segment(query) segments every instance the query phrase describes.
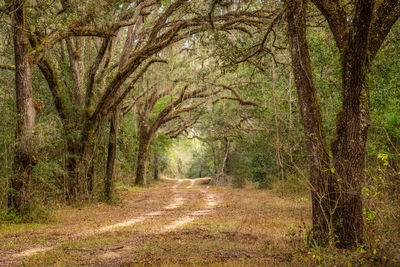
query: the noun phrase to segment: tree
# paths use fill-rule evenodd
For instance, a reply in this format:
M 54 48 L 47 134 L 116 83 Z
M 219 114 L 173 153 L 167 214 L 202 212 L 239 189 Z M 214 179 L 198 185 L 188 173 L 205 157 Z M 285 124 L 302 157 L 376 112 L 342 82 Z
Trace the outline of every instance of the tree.
M 112 20 L 111 25 L 105 23 L 104 27 L 95 27 L 84 19 L 80 23 L 86 26 L 74 27 L 67 31 L 62 31 L 48 35 L 38 34 L 31 40 L 39 66 L 47 81 L 54 98 L 54 102 L 66 128 L 67 135 L 76 137 L 68 142 L 70 158 L 68 165 L 70 180 L 68 188 L 68 195 L 72 198 L 89 195 L 88 186 L 91 178 L 88 172 L 90 165 L 89 155 L 93 152 L 95 139 L 101 125 L 110 115 L 121 104 L 137 82 L 151 64 L 158 62 L 157 54 L 165 48 L 192 35 L 206 30 L 212 27 L 217 30 L 227 30 L 241 29 L 238 25 L 244 22 L 259 25 L 261 21 L 255 21 L 254 17 L 261 19 L 268 19 L 268 14 L 258 11 L 247 11 L 237 10 L 215 15 L 213 25 L 208 22 L 208 9 L 201 12 L 185 12 L 189 10 L 195 10 L 199 3 L 190 3 L 189 1 L 179 0 L 172 3 L 162 3 L 150 1 L 136 1 L 134 5 L 130 4 L 126 5 L 127 13 L 121 7 L 117 8 L 119 16 L 116 21 Z M 52 60 L 45 55 L 43 50 L 72 35 L 89 36 L 91 35 L 104 38 L 98 52 L 96 58 L 87 72 L 87 80 L 84 93 L 79 91 L 80 85 L 74 85 L 76 97 L 72 101 L 78 108 L 77 112 L 67 112 L 71 107 L 62 95 L 64 88 Z M 117 43 L 119 29 L 133 25 L 136 38 L 129 34 L 127 38 L 131 38 L 128 48 L 129 53 L 122 53 L 126 61 L 120 69 L 113 67 L 112 62 L 115 54 L 113 48 Z M 72 63 L 83 56 L 78 56 L 79 44 L 74 48 L 68 50 L 71 70 L 74 77 L 78 77 L 79 70 L 76 66 L 83 66 L 79 62 L 75 64 Z M 85 95 L 84 101 L 80 101 L 79 94 Z M 134 45 L 131 50 L 129 48 L 134 40 Z M 74 78 L 77 82 L 82 79 Z M 142 21 L 146 22 L 141 27 Z M 76 133 L 71 135 L 71 130 Z M 38 38 L 43 36 L 47 38 Z
M 109 140 L 107 158 L 106 172 L 104 194 L 106 199 L 110 200 L 113 189 L 114 173 L 115 164 L 117 151 L 117 144 L 118 134 L 120 115 L 120 105 L 116 106 L 112 114 L 110 121 L 110 125 Z M 137 23 L 128 27 L 127 35 L 120 59 L 119 64 L 120 71 L 124 66 L 134 45 L 134 41 L 138 38 L 137 34 L 142 27 L 143 23 L 143 19 L 139 18 Z M 137 12 L 141 12 L 139 8 Z
M 306 138 L 310 162 L 310 181 L 313 197 L 313 224 L 319 240 L 326 240 L 330 236 L 336 236 L 340 247 L 350 247 L 363 242 L 363 229 L 361 187 L 364 177 L 367 134 L 369 123 L 369 95 L 368 74 L 372 63 L 379 49 L 390 30 L 400 15 L 400 1 L 383 1 L 378 4 L 371 0 L 361 0 L 349 3 L 344 6 L 337 1 L 312 0 L 326 19 L 335 40 L 338 50 L 341 54 L 342 86 L 342 107 L 337 119 L 336 132 L 336 138 L 332 145 L 332 152 L 333 158 L 331 163 L 327 149 L 315 86 L 312 79 L 312 72 L 306 35 L 306 2 L 301 0 L 286 1 L 287 7 L 288 38 L 291 46 L 292 61 L 303 125 Z
M 29 46 L 27 32 L 26 1 L 22 0 L 7 1 L 10 10 L 12 25 L 15 63 L 15 86 L 17 115 L 18 115 L 15 134 L 15 144 L 14 173 L 11 179 L 11 188 L 9 194 L 8 208 L 20 213 L 29 206 L 30 198 L 30 183 L 32 175 L 32 170 L 37 161 L 34 149 L 34 142 L 33 144 L 35 121 L 36 113 L 32 91 L 32 68 L 29 57 Z

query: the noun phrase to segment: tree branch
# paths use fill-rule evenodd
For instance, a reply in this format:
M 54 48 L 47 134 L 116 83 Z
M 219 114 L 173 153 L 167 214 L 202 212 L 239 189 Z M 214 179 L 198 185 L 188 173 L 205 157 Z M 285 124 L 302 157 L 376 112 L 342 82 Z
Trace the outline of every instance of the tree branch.
M 157 63 L 168 63 L 164 60 L 160 59 L 151 59 L 143 68 L 133 79 L 130 84 L 125 90 L 112 105 L 110 109 L 112 110 L 116 106 L 120 104 L 125 99 L 128 94 L 134 87 L 134 86 L 136 83 L 143 75 L 152 64 Z
M 173 129 L 168 131 L 166 134 L 167 135 L 171 138 L 176 138 L 183 133 L 186 132 L 187 129 L 191 127 L 195 124 L 197 123 L 199 118 L 197 116 L 197 118 L 190 120 L 186 122 L 182 125 L 177 125 L 179 126 Z
M 374 59 L 382 44 L 388 34 L 393 26 L 400 17 L 400 0 L 384 0 L 376 10 L 376 16 L 371 25 L 369 44 L 370 58 L 371 62 Z
M 248 100 L 243 99 L 240 95 L 233 87 L 226 85 L 222 84 L 218 84 L 212 83 L 212 85 L 226 89 L 233 93 L 235 97 L 226 96 L 222 97 L 215 101 L 213 102 L 215 103 L 219 101 L 221 99 L 225 99 L 238 101 L 241 105 L 247 105 L 258 106 L 258 104 L 256 102 Z
M 88 78 L 86 91 L 85 102 L 85 111 L 87 112 L 89 107 L 90 107 L 93 96 L 93 89 L 95 77 L 97 70 L 98 70 L 101 63 L 104 58 L 107 48 L 110 42 L 110 38 L 107 38 L 103 40 L 100 50 L 94 62 L 90 68 L 88 75 Z
M 340 4 L 338 0 L 310 0 L 320 11 L 326 19 L 333 34 L 336 44 L 341 52 L 346 45 L 346 36 L 349 31 L 349 26 L 347 21 L 348 17 L 344 9 L 344 7 Z

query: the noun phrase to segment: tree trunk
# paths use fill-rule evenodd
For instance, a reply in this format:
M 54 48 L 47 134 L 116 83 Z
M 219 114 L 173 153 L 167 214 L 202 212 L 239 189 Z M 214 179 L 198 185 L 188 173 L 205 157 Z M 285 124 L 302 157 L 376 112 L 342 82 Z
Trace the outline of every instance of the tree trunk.
M 283 164 L 282 160 L 281 145 L 280 138 L 279 125 L 279 121 L 277 108 L 276 91 L 276 76 L 275 65 L 273 61 L 272 64 L 272 92 L 273 96 L 272 96 L 274 112 L 274 118 L 276 135 L 274 136 L 276 137 L 275 142 L 275 151 L 278 170 L 279 168 L 281 183 L 281 195 L 284 196 L 285 194 L 285 173 Z
M 224 140 L 224 145 L 225 143 L 224 150 L 224 158 L 223 158 L 220 172 L 220 176 L 222 176 L 229 175 L 227 165 L 229 158 L 229 141 L 226 134 L 225 133 Z
M 201 162 L 199 172 L 199 178 L 202 178 L 202 171 L 203 165 Z
M 362 204 L 361 187 L 364 177 L 367 131 L 369 123 L 366 119 L 369 117 L 368 110 L 363 108 L 368 105 L 367 95 L 365 95 L 361 101 L 356 97 L 349 96 L 347 93 L 358 85 L 352 84 L 354 86 L 351 90 L 346 89 L 342 109 L 337 122 L 337 135 L 336 139 L 332 145 L 333 162 L 337 177 L 338 177 L 337 196 L 338 201 L 337 208 L 334 214 L 333 223 L 335 227 L 335 233 L 338 237 L 339 242 L 338 247 L 349 247 L 363 242 L 363 225 Z M 366 88 L 362 92 L 366 94 Z
M 230 143 L 226 133 L 224 136 L 224 156 L 222 160 L 221 161 L 221 167 L 219 172 L 214 182 L 214 185 L 231 185 L 232 183 L 231 177 L 229 175 L 229 167 L 228 165 L 229 161 L 229 157 Z
M 87 176 L 87 189 L 88 197 L 91 197 L 93 193 L 95 181 L 95 167 L 92 161 L 88 169 Z
M 77 166 L 77 161 L 78 153 L 79 149 L 77 145 L 73 140 L 69 140 L 67 143 L 67 147 L 68 155 L 67 163 L 68 178 L 67 182 L 65 196 L 66 194 L 66 199 L 69 200 L 73 199 L 77 194 L 76 190 L 75 181 L 76 173 L 75 173 Z
M 30 185 L 33 167 L 37 162 L 34 151 L 33 140 L 36 113 L 34 105 L 32 90 L 32 72 L 29 60 L 28 42 L 26 20 L 26 4 L 24 0 L 16 0 L 12 1 L 8 1 L 12 9 L 13 41 L 14 42 L 15 72 L 16 97 L 17 121 L 15 137 L 16 142 L 15 147 L 14 170 L 14 174 L 11 180 L 11 189 L 9 193 L 9 200 L 8 207 L 13 209 L 18 212 L 22 212 L 30 200 Z
M 309 156 L 310 172 L 309 177 L 312 199 L 312 210 L 313 238 L 322 241 L 326 241 L 333 233 L 331 213 L 336 202 L 334 193 L 334 181 L 331 173 L 330 160 L 326 148 L 319 105 L 317 101 L 316 90 L 312 77 L 311 64 L 306 36 L 306 23 L 305 19 L 306 5 L 305 0 L 293 0 L 288 2 L 287 23 L 288 21 L 288 34 L 291 50 L 292 64 L 303 126 L 305 134 L 306 146 Z
M 117 138 L 119 126 L 119 119 L 120 111 L 118 107 L 113 113 L 112 117 L 110 121 L 110 127 L 109 140 L 108 149 L 107 164 L 105 184 L 104 192 L 106 200 L 110 200 L 112 195 L 113 189 L 114 173 L 116 157 L 117 147 Z
M 304 128 L 309 140 L 307 146 L 309 153 L 316 163 L 319 163 L 315 155 L 322 156 L 319 168 L 314 169 L 324 175 L 320 181 L 325 181 L 325 186 L 320 182 L 314 183 L 311 174 L 311 185 L 323 189 L 317 192 L 322 196 L 328 197 L 320 200 L 320 205 L 329 221 L 329 234 L 337 239 L 336 246 L 344 248 L 352 247 L 363 242 L 363 225 L 361 187 L 364 177 L 367 133 L 369 125 L 369 98 L 368 85 L 366 81 L 366 75 L 369 71 L 370 61 L 374 55 L 374 51 L 369 51 L 370 29 L 372 19 L 374 15 L 374 7 L 375 1 L 369 0 L 358 1 L 355 7 L 353 21 L 346 24 L 338 31 L 332 28 L 338 26 L 331 21 L 336 17 L 328 17 L 330 25 L 342 57 L 342 109 L 338 116 L 336 128 L 336 139 L 332 145 L 333 162 L 334 168 L 330 169 L 334 175 L 324 171 L 329 169 L 329 158 L 326 152 L 321 130 L 320 133 L 307 130 L 313 123 L 313 121 L 306 121 L 306 116 L 307 110 L 318 110 L 314 85 L 312 83 L 311 68 L 305 32 L 305 0 L 294 0 L 289 2 L 288 11 L 289 36 L 291 44 L 292 60 L 298 91 L 300 107 Z M 314 118 L 314 124 L 318 124 L 321 129 L 321 119 L 318 111 L 318 116 Z M 304 98 L 311 89 L 310 100 Z M 381 33 L 372 34 L 372 40 Z M 316 2 L 317 6 L 321 7 L 322 3 Z M 316 147 L 308 147 L 314 143 Z M 313 212 L 314 210 L 314 196 L 313 198 Z
M 154 169 L 153 176 L 154 180 L 159 180 L 159 170 L 158 157 L 155 153 L 154 155 L 153 161 L 154 163 Z
M 110 121 L 110 128 L 108 149 L 107 162 L 106 176 L 105 185 L 105 199 L 110 200 L 113 189 L 114 173 L 116 157 L 117 147 L 117 139 L 119 128 L 120 113 L 121 111 L 120 106 L 117 106 L 113 113 L 112 117 Z M 121 70 L 124 66 L 129 57 L 129 54 L 134 44 L 135 38 L 134 36 L 138 26 L 137 24 L 135 28 L 132 24 L 132 26 L 128 27 L 128 33 L 127 38 L 125 42 L 119 64 L 119 70 Z
M 369 69 L 368 43 L 370 27 L 374 6 L 373 1 L 366 1 L 357 9 L 354 23 L 354 31 L 350 36 L 348 47 L 344 50 L 342 60 L 342 76 L 343 96 L 342 109 L 338 116 L 336 128 L 336 139 L 332 145 L 333 162 L 337 176 L 337 208 L 333 218 L 333 223 L 339 242 L 337 246 L 347 248 L 363 242 L 363 221 L 361 187 L 364 177 L 367 133 L 370 122 L 369 111 L 369 89 L 366 80 L 366 74 Z
M 90 184 L 92 179 L 91 174 L 95 169 L 91 170 L 93 163 L 90 159 L 90 153 L 93 153 L 95 149 L 96 131 L 96 124 L 92 121 L 87 121 L 84 125 L 82 130 L 82 134 L 78 140 L 71 141 L 71 148 L 72 152 L 69 156 L 68 163 L 67 161 L 69 174 L 68 199 L 73 200 L 83 200 L 88 198 L 91 193 L 90 189 L 91 185 Z
M 150 143 L 150 138 L 146 131 L 144 130 L 140 130 L 139 147 L 137 162 L 136 167 L 136 172 L 135 185 L 145 185 L 146 183 L 146 175 L 147 161 L 148 151 Z

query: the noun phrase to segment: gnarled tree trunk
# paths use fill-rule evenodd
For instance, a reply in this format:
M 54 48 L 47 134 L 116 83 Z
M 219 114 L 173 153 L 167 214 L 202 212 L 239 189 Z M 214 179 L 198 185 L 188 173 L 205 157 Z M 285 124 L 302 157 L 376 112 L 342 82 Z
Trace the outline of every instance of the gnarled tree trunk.
M 321 121 L 319 113 L 313 120 L 305 121 L 306 117 L 313 118 L 305 113 L 310 110 L 315 113 L 318 108 L 314 85 L 312 84 L 311 67 L 305 32 L 305 0 L 288 0 L 288 19 L 289 29 L 288 33 L 291 44 L 292 60 L 298 91 L 301 113 L 306 136 L 309 140 L 307 146 L 311 157 L 318 164 L 316 154 L 323 155 L 320 167 L 316 164 L 311 169 L 310 179 L 313 187 L 313 172 L 323 174 L 317 184 L 323 185 L 320 181 L 327 181 L 324 191 L 328 201 L 321 201 L 322 209 L 328 217 L 331 230 L 328 234 L 337 239 L 336 246 L 346 248 L 351 247 L 363 242 L 363 224 L 361 186 L 364 179 L 367 132 L 369 124 L 369 97 L 368 86 L 366 77 L 371 63 L 391 28 L 400 16 L 400 1 L 387 1 L 359 0 L 351 3 L 352 9 L 343 9 L 337 1 L 311 0 L 327 20 L 341 56 L 342 80 L 342 108 L 338 116 L 336 128 L 336 139 L 332 145 L 333 164 L 332 175 L 325 171 L 329 166 L 329 158 L 325 150 L 325 146 L 322 135 L 308 130 L 316 121 L 321 130 Z M 315 143 L 317 147 L 309 147 L 311 143 Z M 315 200 L 313 196 L 313 212 Z M 348 12 L 355 13 L 350 16 Z
M 301 116 L 305 135 L 306 146 L 309 156 L 310 169 L 309 180 L 312 197 L 312 209 L 313 237 L 320 241 L 326 240 L 333 232 L 331 216 L 335 202 L 334 183 L 331 173 L 330 160 L 326 147 L 319 104 L 317 100 L 316 90 L 312 77 L 311 64 L 306 36 L 306 3 L 302 0 L 293 0 L 288 2 L 287 16 L 288 28 L 288 34 L 291 50 L 292 64 Z
M 91 194 L 91 185 L 94 172 L 92 168 L 93 164 L 91 157 L 91 153 L 94 153 L 95 149 L 95 143 L 97 136 L 98 125 L 93 120 L 89 120 L 83 125 L 82 133 L 78 140 L 72 141 L 70 145 L 73 153 L 70 154 L 67 164 L 69 175 L 67 198 L 70 200 L 84 200 L 89 198 Z
M 335 227 L 335 233 L 338 237 L 340 247 L 346 247 L 363 242 L 363 224 L 362 205 L 361 186 L 365 176 L 364 171 L 365 167 L 366 145 L 367 135 L 370 118 L 369 117 L 369 97 L 368 86 L 366 82 L 366 77 L 369 67 L 368 50 L 370 25 L 374 7 L 373 1 L 363 1 L 364 3 L 356 11 L 356 18 L 354 22 L 354 31 L 351 35 L 347 46 L 344 51 L 342 59 L 342 81 L 343 91 L 342 102 L 342 109 L 338 117 L 336 129 L 336 139 L 332 146 L 333 158 L 333 162 L 337 176 L 337 206 L 333 218 L 333 223 Z
M 11 189 L 9 195 L 9 200 L 8 207 L 20 213 L 30 201 L 30 185 L 33 168 L 37 161 L 34 149 L 33 140 L 36 114 L 32 91 L 32 72 L 29 57 L 26 18 L 26 4 L 24 0 L 14 0 L 12 1 L 7 1 L 11 7 L 11 11 L 13 31 L 15 65 L 16 105 L 18 115 L 15 136 L 16 144 L 15 144 L 14 173 L 11 179 Z
M 145 132 L 141 131 L 139 141 L 139 148 L 137 161 L 136 168 L 136 172 L 135 185 L 145 185 L 146 183 L 146 175 L 147 161 L 148 153 L 150 142 L 150 137 L 145 130 Z
M 77 159 L 78 155 L 79 147 L 74 140 L 69 140 L 68 144 L 67 145 L 68 156 L 66 164 L 66 166 L 68 173 L 68 180 L 66 186 L 66 190 L 65 194 L 67 200 L 71 200 L 76 194 L 75 189 L 75 185 L 74 180 L 76 176 Z

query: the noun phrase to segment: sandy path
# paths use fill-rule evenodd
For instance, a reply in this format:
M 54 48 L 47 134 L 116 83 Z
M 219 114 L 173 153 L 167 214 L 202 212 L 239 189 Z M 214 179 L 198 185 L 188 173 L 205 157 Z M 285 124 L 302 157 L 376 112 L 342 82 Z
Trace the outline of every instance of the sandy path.
M 209 186 L 205 189 L 200 186 L 195 186 L 196 182 L 196 179 L 191 180 L 189 185 L 184 188 L 189 189 L 194 188 L 198 191 L 202 193 L 202 197 L 205 201 L 205 206 L 201 209 L 196 210 L 192 212 L 185 216 L 171 222 L 163 227 L 157 229 L 153 229 L 152 234 L 160 234 L 170 232 L 178 229 L 202 216 L 204 216 L 212 212 L 215 208 L 221 201 L 221 200 L 216 197 L 214 193 L 209 192 Z M 129 251 L 136 248 L 133 246 L 128 246 L 124 245 L 124 252 L 119 253 L 114 251 L 112 252 L 106 252 L 98 257 L 106 261 L 106 262 L 113 259 L 119 258 L 123 258 L 125 253 L 129 253 Z
M 179 219 L 164 227 L 160 232 L 166 232 L 171 231 L 180 227 L 196 219 L 196 217 L 203 216 L 208 214 L 212 211 L 215 206 L 217 206 L 220 201 L 215 197 L 215 195 L 204 190 L 199 190 L 205 194 L 206 203 L 206 207 L 203 209 L 197 210 L 189 214 L 189 215 Z
M 170 204 L 161 208 L 161 210 L 151 212 L 145 214 L 141 216 L 134 217 L 128 220 L 118 223 L 101 227 L 97 229 L 85 231 L 76 234 L 71 236 L 72 239 L 76 239 L 90 236 L 92 235 L 115 231 L 121 227 L 128 227 L 133 225 L 144 221 L 149 218 L 156 216 L 162 215 L 166 211 L 175 209 L 179 207 L 184 204 L 184 198 L 180 196 L 177 189 L 181 184 L 184 180 L 179 180 L 173 185 L 174 191 L 174 196 L 173 196 Z M 27 257 L 32 256 L 39 253 L 46 252 L 62 245 L 63 244 L 58 244 L 53 246 L 43 246 L 30 249 L 23 251 L 13 255 L 12 258 L 16 258 Z
M 190 182 L 190 184 L 185 188 L 189 189 L 193 187 L 196 181 L 196 179 L 191 179 Z
M 192 188 L 201 193 L 202 197 L 205 201 L 205 205 L 200 209 L 193 211 L 187 215 L 175 220 L 170 223 L 155 230 L 153 233 L 163 233 L 173 231 L 191 222 L 200 217 L 211 213 L 220 201 L 213 193 L 209 192 L 208 187 L 198 186 L 195 179 L 190 180 L 189 185 L 183 187 L 181 186 L 184 180 L 180 179 L 172 186 L 173 191 L 173 195 L 169 204 L 162 207 L 158 210 L 143 214 L 118 223 L 104 226 L 91 230 L 80 232 L 71 236 L 68 241 L 62 242 L 52 246 L 41 246 L 26 250 L 13 255 L 12 259 L 17 260 L 21 258 L 36 255 L 36 254 L 46 252 L 61 246 L 72 239 L 78 239 L 108 232 L 112 232 L 117 230 L 122 227 L 128 227 L 158 216 L 167 215 L 169 211 L 176 209 L 183 205 L 186 199 L 183 194 L 189 192 L 187 189 L 192 189 Z M 112 255 L 107 252 L 99 258 L 117 258 L 122 256 L 118 253 L 113 252 Z

